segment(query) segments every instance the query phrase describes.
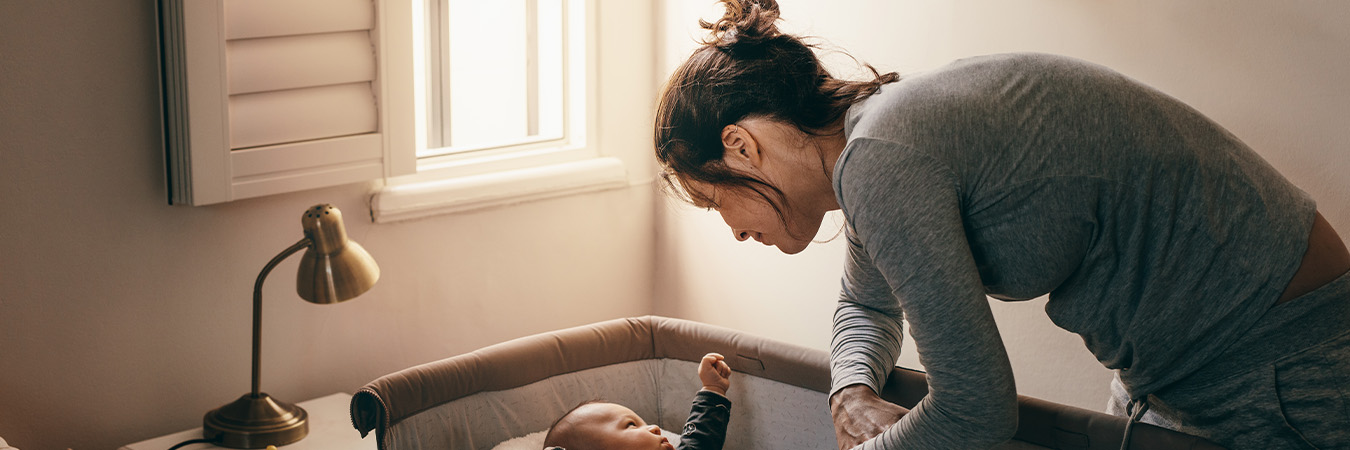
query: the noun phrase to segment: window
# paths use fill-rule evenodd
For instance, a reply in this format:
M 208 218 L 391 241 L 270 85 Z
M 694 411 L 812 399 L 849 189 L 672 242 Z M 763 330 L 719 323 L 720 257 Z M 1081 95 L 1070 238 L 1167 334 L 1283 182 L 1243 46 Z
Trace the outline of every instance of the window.
M 446 173 L 446 167 L 462 166 L 486 159 L 527 160 L 549 153 L 573 153 L 554 158 L 564 160 L 595 155 L 584 151 L 588 136 L 588 125 L 594 121 L 594 99 L 587 81 L 593 76 L 589 25 L 594 0 L 498 0 L 490 2 L 463 0 L 423 0 L 423 16 L 414 18 L 415 65 L 419 172 L 433 172 L 429 178 L 474 174 L 473 170 L 452 174 Z M 501 165 L 483 170 L 501 171 Z
M 161 0 L 161 42 L 166 140 L 171 203 L 206 204 L 362 181 L 383 180 L 371 200 L 372 216 L 379 223 L 647 182 L 653 172 L 649 147 L 654 78 L 653 4 L 626 0 L 260 0 Z
M 631 150 L 605 149 L 597 132 L 601 121 L 609 123 L 609 114 L 621 114 L 641 120 L 650 113 L 650 88 L 635 96 L 620 89 L 601 95 L 596 88 L 603 68 L 621 78 L 638 77 L 633 81 L 651 83 L 652 37 L 644 17 L 651 18 L 650 5 L 637 4 L 637 14 L 630 0 L 501 0 L 490 2 L 459 0 L 425 0 L 414 20 L 417 121 L 417 175 L 392 178 L 372 199 L 372 217 L 379 223 L 629 185 Z M 627 22 L 614 24 L 615 30 L 635 25 L 645 34 L 619 46 L 599 43 L 601 8 Z M 639 50 L 602 65 L 598 54 L 635 46 Z M 600 114 L 602 100 L 612 112 Z M 614 95 L 630 96 L 614 103 Z M 637 122 L 625 128 L 638 130 Z
M 568 137 L 563 128 L 568 100 L 583 101 L 585 85 L 567 87 L 567 80 L 584 80 L 584 70 L 567 74 L 569 66 L 584 69 L 585 49 L 584 20 L 584 1 L 546 0 L 501 0 L 490 2 L 463 0 L 426 0 L 426 18 L 427 128 L 427 147 L 419 152 L 419 158 L 540 142 L 558 142 Z M 564 29 L 574 32 L 574 36 L 564 35 Z

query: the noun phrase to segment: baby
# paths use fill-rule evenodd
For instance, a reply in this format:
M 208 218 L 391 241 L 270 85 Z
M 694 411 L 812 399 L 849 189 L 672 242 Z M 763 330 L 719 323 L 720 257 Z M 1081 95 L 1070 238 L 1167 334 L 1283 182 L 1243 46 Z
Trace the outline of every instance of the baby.
M 551 426 L 544 440 L 545 450 L 675 450 L 656 425 L 648 425 L 630 409 L 613 403 L 588 402 L 574 408 L 565 414 Z M 727 423 L 729 419 L 730 402 L 725 395 L 730 383 L 731 370 L 719 353 L 709 353 L 700 360 L 698 374 L 703 386 L 694 399 L 690 415 L 681 435 L 679 450 L 720 450 L 725 440 Z

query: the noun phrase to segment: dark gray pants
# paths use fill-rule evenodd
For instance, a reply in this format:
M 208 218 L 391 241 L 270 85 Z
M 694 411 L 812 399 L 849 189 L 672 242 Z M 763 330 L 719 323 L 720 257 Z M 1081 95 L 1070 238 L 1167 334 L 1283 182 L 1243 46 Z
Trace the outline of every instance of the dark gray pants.
M 1237 342 L 1213 361 L 1193 374 L 1147 397 L 1148 409 L 1141 421 L 1199 436 L 1231 449 L 1350 449 L 1350 272 L 1331 283 L 1303 296 L 1273 308 Z M 1124 416 L 1130 396 L 1117 378 L 1112 384 L 1112 397 L 1107 408 L 1108 413 Z

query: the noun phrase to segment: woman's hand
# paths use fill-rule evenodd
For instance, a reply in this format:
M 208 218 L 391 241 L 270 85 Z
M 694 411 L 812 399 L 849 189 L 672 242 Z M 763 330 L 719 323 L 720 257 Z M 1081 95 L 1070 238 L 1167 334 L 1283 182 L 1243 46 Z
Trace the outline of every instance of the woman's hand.
M 897 422 L 910 410 L 882 399 L 869 387 L 862 384 L 848 386 L 835 393 L 830 399 L 830 406 L 838 444 L 840 450 L 850 449 L 879 434 Z
M 724 396 L 730 385 L 730 380 L 731 370 L 724 360 L 723 355 L 716 353 L 708 353 L 701 360 L 698 370 L 698 374 L 704 389 L 717 393 Z

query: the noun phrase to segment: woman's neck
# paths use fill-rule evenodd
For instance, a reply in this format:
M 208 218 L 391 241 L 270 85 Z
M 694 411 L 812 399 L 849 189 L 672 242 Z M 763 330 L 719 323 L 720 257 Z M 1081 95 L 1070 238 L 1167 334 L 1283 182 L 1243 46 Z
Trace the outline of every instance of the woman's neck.
M 840 208 L 834 193 L 833 179 L 835 166 L 847 143 L 847 137 L 844 131 L 842 119 L 836 126 L 832 127 L 832 133 L 811 136 L 812 144 L 816 147 L 821 158 L 821 169 L 823 173 L 823 184 L 818 187 L 820 197 L 819 201 L 823 202 L 822 208 L 829 210 L 835 210 Z
M 832 181 L 835 165 L 839 157 L 842 153 L 847 143 L 847 138 L 841 127 L 834 133 L 823 135 L 812 136 L 812 140 L 821 155 L 823 168 L 828 180 Z

